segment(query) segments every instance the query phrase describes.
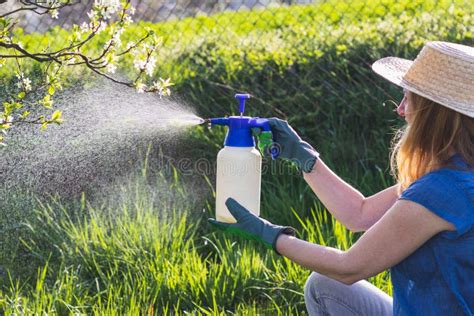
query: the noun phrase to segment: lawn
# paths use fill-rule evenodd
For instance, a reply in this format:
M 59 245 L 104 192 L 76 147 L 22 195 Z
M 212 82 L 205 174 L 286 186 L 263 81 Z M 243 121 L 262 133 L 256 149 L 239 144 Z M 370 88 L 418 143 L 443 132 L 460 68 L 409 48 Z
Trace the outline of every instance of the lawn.
M 214 215 L 215 176 L 213 170 L 207 174 L 185 173 L 176 164 L 163 171 L 156 162 L 162 145 L 158 138 L 145 143 L 148 147 L 121 177 L 109 181 L 101 194 L 93 194 L 98 188 L 88 186 L 84 193 L 66 197 L 1 183 L 0 197 L 0 314 L 65 314 L 124 315 L 201 314 L 205 315 L 306 314 L 302 290 L 310 272 L 258 244 L 214 231 L 205 221 Z M 437 39 L 473 44 L 474 11 L 471 1 L 363 1 L 331 0 L 312 5 L 275 8 L 184 19 L 156 24 L 141 22 L 136 27 L 148 26 L 165 39 L 158 61 L 157 75 L 170 78 L 174 82 L 173 93 L 192 106 L 201 117 L 222 116 L 236 112 L 234 92 L 250 92 L 254 96 L 247 107 L 249 115 L 284 117 L 317 148 L 325 162 L 344 179 L 355 186 L 366 196 L 393 184 L 388 165 L 390 139 L 401 124 L 389 106 L 382 106 L 389 100 L 397 101 L 402 93 L 373 75 L 369 65 L 376 59 L 390 54 L 413 59 L 425 41 Z M 361 234 L 353 234 L 332 218 L 295 169 L 280 162 L 265 159 L 266 172 L 262 176 L 262 216 L 276 223 L 295 226 L 301 239 L 341 249 L 348 249 Z M 166 154 L 195 161 L 201 158 L 213 162 L 224 139 L 224 129 L 200 127 L 189 128 L 179 141 L 167 144 Z M 68 31 L 57 28 L 46 34 L 17 34 L 27 49 L 48 43 L 53 47 L 68 37 Z M 390 274 L 387 270 L 368 280 L 391 295 Z M 0 95 L 14 82 L 7 63 L 0 71 L 3 82 Z M 85 73 L 70 85 L 86 86 L 91 77 Z M 126 59 L 121 66 L 124 77 L 134 62 Z M 0 155 L 9 155 L 16 150 L 10 146 L 1 150 Z M 92 51 L 103 45 L 100 38 L 88 48 Z M 134 27 L 124 35 L 124 41 L 133 38 Z M 35 63 L 23 65 L 34 73 Z M 72 69 L 68 76 L 78 75 Z M 134 145 L 129 151 L 139 151 Z

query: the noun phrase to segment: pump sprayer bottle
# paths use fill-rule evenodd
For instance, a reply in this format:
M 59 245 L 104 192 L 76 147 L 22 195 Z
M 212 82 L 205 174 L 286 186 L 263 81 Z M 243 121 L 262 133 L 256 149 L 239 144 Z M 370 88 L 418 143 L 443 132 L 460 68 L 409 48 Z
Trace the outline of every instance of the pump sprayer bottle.
M 235 96 L 239 101 L 239 108 L 240 116 L 233 116 L 222 118 L 213 118 L 209 120 L 211 126 L 216 125 L 224 125 L 229 127 L 224 142 L 224 147 L 219 152 L 217 156 L 216 203 L 216 219 L 219 221 L 232 223 L 236 221 L 226 207 L 225 202 L 230 196 L 237 201 L 250 211 L 259 216 L 260 212 L 261 174 L 262 159 L 259 151 L 255 147 L 255 141 L 252 135 L 252 129 L 257 128 L 262 130 L 258 137 L 258 144 L 261 151 L 269 147 L 272 158 L 275 159 L 277 155 L 277 150 L 272 145 L 272 136 L 269 121 L 263 118 L 243 116 L 245 108 L 245 101 L 250 98 L 250 94 L 236 94 Z

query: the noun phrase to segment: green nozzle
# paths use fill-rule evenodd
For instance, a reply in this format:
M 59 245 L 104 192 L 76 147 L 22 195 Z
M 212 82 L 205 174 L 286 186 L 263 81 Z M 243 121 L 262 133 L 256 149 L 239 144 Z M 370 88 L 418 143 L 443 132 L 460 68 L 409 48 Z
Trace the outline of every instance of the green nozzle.
M 265 153 L 265 149 L 273 145 L 272 132 L 270 131 L 262 131 L 257 135 L 258 143 L 258 147 L 261 153 L 263 154 Z

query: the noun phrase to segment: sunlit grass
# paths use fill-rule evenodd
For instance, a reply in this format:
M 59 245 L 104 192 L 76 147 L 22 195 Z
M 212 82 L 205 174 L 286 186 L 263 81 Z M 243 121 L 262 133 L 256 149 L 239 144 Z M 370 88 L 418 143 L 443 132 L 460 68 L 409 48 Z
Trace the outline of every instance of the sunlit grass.
M 28 237 L 22 241 L 24 255 L 29 264 L 24 275 L 16 275 L 14 267 L 10 267 L 10 274 L 0 288 L 0 311 L 7 315 L 18 314 L 58 314 L 131 315 L 144 314 L 155 315 L 188 313 L 205 315 L 304 314 L 303 286 L 310 272 L 258 244 L 213 231 L 204 220 L 214 212 L 208 207 L 205 213 L 196 213 L 193 205 L 185 203 L 189 193 L 177 174 L 171 177 L 157 176 L 154 183 L 142 169 L 136 179 L 119 187 L 119 203 L 89 203 L 85 197 L 73 205 L 56 200 L 38 204 L 32 220 L 26 225 Z M 298 215 L 296 208 L 289 208 L 286 217 L 297 226 L 301 237 L 313 242 L 342 249 L 350 247 L 355 237 L 329 215 L 317 202 L 307 210 L 309 215 Z M 374 284 L 390 293 L 387 273 L 371 279 Z M 273 192 L 280 199 L 292 199 L 289 193 Z M 154 190 L 162 190 L 158 196 Z

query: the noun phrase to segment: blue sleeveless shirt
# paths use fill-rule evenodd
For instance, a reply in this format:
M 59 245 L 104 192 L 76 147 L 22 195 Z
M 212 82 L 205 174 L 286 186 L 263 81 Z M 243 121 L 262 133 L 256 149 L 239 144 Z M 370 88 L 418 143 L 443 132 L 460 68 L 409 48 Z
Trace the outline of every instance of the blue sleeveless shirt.
M 401 195 L 400 199 L 412 201 L 421 205 L 455 226 L 456 231 L 444 231 L 434 236 L 409 256 L 399 263 L 391 268 L 391 276 L 393 288 L 393 307 L 394 315 L 474 315 L 474 171 L 467 169 L 467 164 L 457 155 L 451 159 L 456 168 L 443 168 L 427 174 L 412 183 Z

